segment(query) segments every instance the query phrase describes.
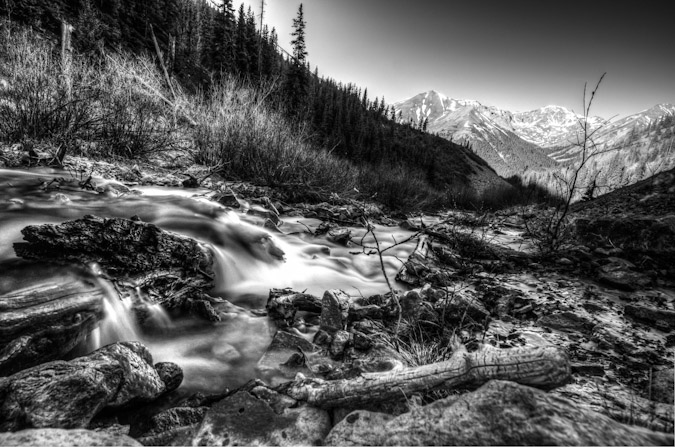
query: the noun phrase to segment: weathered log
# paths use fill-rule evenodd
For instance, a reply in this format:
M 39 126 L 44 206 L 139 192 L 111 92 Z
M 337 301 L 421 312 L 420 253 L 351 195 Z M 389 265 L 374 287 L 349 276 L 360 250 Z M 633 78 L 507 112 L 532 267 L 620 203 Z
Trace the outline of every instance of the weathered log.
M 318 407 L 327 408 L 358 405 L 408 396 L 412 393 L 442 388 L 449 388 L 472 384 L 478 385 L 493 379 L 508 380 L 522 384 L 543 388 L 552 388 L 562 385 L 570 379 L 571 371 L 569 360 L 565 352 L 556 347 L 530 348 L 516 348 L 503 350 L 486 347 L 480 351 L 468 353 L 464 347 L 457 350 L 449 360 L 417 367 L 381 373 L 367 373 L 356 378 L 331 381 L 312 379 L 290 382 L 280 386 L 278 390 L 293 398 Z
M 134 220 L 115 218 L 102 218 L 89 215 L 84 218 L 55 225 L 50 224 L 29 226 L 21 230 L 27 242 L 15 243 L 14 250 L 19 257 L 61 264 L 84 264 L 97 263 L 105 274 L 113 278 L 121 291 L 133 291 L 137 286 L 152 299 L 168 308 L 186 305 L 195 300 L 199 301 L 213 285 L 213 256 L 209 249 L 193 239 L 163 230 L 152 224 Z
M 73 277 L 51 279 L 24 288 L 0 295 L 0 376 L 8 375 L 34 365 L 61 357 L 81 342 L 103 316 L 103 303 L 105 299 L 105 292 L 97 283 Z

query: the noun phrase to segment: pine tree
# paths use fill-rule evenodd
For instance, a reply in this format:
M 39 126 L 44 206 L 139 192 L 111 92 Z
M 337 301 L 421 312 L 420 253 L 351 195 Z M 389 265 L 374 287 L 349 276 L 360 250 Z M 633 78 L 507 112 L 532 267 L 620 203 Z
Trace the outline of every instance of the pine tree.
M 293 21 L 293 27 L 294 31 L 290 34 L 294 37 L 291 42 L 292 48 L 292 59 L 286 77 L 286 91 L 289 111 L 292 116 L 300 117 L 304 112 L 308 95 L 309 79 L 309 74 L 306 68 L 306 59 L 307 55 L 305 39 L 305 28 L 306 24 L 304 17 L 303 4 L 300 4 L 298 11 L 297 16 Z
M 232 72 L 234 68 L 235 50 L 234 34 L 235 28 L 235 16 L 232 4 L 232 0 L 223 0 L 218 9 L 215 20 L 213 36 L 213 42 L 211 46 L 213 67 L 217 72 L 222 73 Z

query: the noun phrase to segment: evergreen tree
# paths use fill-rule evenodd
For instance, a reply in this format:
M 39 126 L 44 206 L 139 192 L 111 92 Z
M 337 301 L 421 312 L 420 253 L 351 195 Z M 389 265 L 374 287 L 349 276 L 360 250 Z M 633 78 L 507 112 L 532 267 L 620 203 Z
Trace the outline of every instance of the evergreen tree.
M 219 6 L 215 18 L 213 37 L 213 41 L 211 45 L 213 68 L 219 73 L 225 73 L 233 71 L 234 67 L 235 51 L 234 35 L 235 27 L 235 16 L 232 4 L 232 0 L 223 0 Z
M 290 34 L 294 37 L 291 42 L 292 48 L 292 59 L 286 77 L 286 92 L 289 111 L 293 116 L 300 117 L 304 112 L 308 95 L 309 81 L 309 74 L 306 65 L 306 59 L 307 55 L 305 39 L 305 28 L 306 24 L 304 17 L 303 4 L 300 4 L 298 11 L 297 16 L 293 21 L 293 27 L 294 31 Z

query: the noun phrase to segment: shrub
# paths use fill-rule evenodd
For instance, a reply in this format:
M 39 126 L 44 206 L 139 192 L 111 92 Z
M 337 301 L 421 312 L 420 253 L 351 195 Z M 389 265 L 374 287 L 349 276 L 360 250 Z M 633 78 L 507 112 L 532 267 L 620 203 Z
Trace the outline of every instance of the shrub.
M 0 138 L 6 141 L 44 140 L 73 147 L 77 139 L 99 143 L 86 148 L 98 147 L 95 154 L 89 149 L 81 149 L 86 155 L 119 156 L 134 158 L 175 147 L 178 143 L 174 134 L 174 109 L 162 93 L 162 84 L 158 72 L 148 60 L 120 55 L 97 61 L 75 55 L 65 68 L 56 52 L 54 43 L 27 30 L 17 29 L 6 23 L 0 27 L 0 58 L 3 62 L 0 74 L 7 84 L 0 92 Z

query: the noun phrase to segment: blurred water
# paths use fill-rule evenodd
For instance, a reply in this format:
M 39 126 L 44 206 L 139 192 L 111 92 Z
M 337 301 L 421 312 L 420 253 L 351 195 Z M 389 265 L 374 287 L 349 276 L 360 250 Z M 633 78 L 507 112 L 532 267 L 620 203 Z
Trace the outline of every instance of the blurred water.
M 204 197 L 209 191 L 154 187 L 137 187 L 136 192 L 118 196 L 110 192 L 100 193 L 78 189 L 76 182 L 62 182 L 59 190 L 49 189 L 51 179 L 61 177 L 69 180 L 68 173 L 53 170 L 31 171 L 0 170 L 0 261 L 15 259 L 12 244 L 22 240 L 20 230 L 28 225 L 65 222 L 91 214 L 100 216 L 129 218 L 135 215 L 164 229 L 192 237 L 210 246 L 215 254 L 215 286 L 210 294 L 236 304 L 223 322 L 212 324 L 186 316 L 170 316 L 159 305 L 148 303 L 150 318 L 143 328 L 139 327 L 131 309 L 131 303 L 120 300 L 111 288 L 105 308 L 107 316 L 90 336 L 83 352 L 115 341 L 140 340 L 149 347 L 155 361 L 171 361 L 180 365 L 185 371 L 184 389 L 216 393 L 225 387 L 238 386 L 258 376 L 254 366 L 270 342 L 274 331 L 266 317 L 257 317 L 248 310 L 264 308 L 270 288 L 288 287 L 320 296 L 328 289 L 339 288 L 353 296 L 385 293 L 387 289 L 378 255 L 354 254 L 363 251 L 357 247 L 346 247 L 306 233 L 305 227 L 315 228 L 321 222 L 311 219 L 286 218 L 281 226 L 282 233 L 271 233 L 261 227 L 264 219 L 244 212 L 228 210 Z M 388 251 L 383 258 L 387 273 L 391 280 L 415 243 L 410 242 Z M 376 228 L 382 249 L 408 237 L 410 233 L 400 229 Z M 25 281 L 46 275 L 31 265 L 20 275 Z M 363 228 L 352 228 L 353 234 L 358 239 L 366 232 Z M 5 277 L 5 287 L 17 280 Z M 374 241 L 366 237 L 364 243 L 371 246 Z M 0 284 L 5 276 L 0 270 Z

